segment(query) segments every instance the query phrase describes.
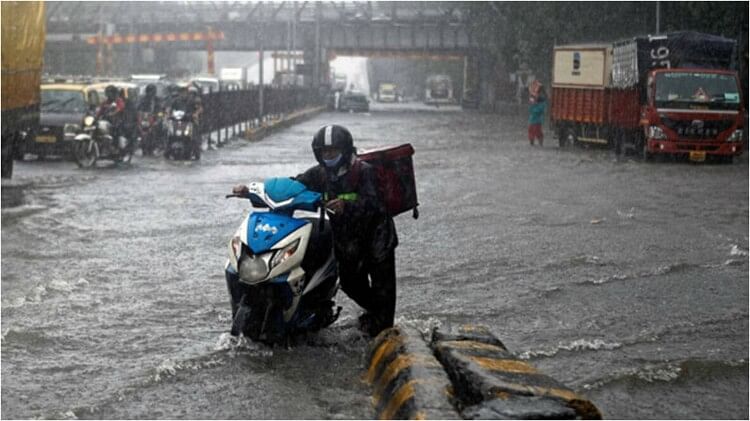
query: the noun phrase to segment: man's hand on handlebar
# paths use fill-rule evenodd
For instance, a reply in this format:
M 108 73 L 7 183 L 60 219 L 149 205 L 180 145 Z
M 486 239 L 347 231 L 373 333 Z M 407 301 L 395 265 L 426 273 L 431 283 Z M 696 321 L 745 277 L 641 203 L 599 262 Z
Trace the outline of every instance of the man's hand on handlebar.
M 235 186 L 234 186 L 232 190 L 232 193 L 238 195 L 245 195 L 249 194 L 249 190 L 247 186 L 245 185 L 240 184 Z
M 326 207 L 327 209 L 331 211 L 335 214 L 338 215 L 342 213 L 343 213 L 344 209 L 345 203 L 343 200 L 339 199 L 334 199 L 332 200 L 327 202 Z

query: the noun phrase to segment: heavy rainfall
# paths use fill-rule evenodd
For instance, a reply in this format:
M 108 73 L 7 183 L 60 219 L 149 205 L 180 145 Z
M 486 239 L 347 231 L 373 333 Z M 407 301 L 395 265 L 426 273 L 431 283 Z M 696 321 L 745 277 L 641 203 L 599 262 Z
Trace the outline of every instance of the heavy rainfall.
M 2 189 L 1 414 L 3 419 L 238 419 L 499 418 L 748 419 L 748 7 L 746 2 L 191 2 L 2 2 Z

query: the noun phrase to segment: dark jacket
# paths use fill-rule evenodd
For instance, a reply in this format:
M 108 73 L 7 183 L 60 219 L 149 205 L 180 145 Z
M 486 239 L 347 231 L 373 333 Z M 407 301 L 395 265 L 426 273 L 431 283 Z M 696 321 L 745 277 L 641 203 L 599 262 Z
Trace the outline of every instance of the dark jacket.
M 155 96 L 144 96 L 139 102 L 137 109 L 140 112 L 151 113 L 155 113 L 161 110 L 162 106 L 159 98 Z
M 354 164 L 358 169 L 352 168 L 344 175 L 337 177 L 320 164 L 297 176 L 296 180 L 304 184 L 308 189 L 322 193 L 329 201 L 345 193 L 356 193 L 356 200 L 346 200 L 343 214 L 330 216 L 334 239 L 336 258 L 351 263 L 366 260 L 372 262 L 379 262 L 385 259 L 398 243 L 395 227 L 393 220 L 386 212 L 377 192 L 377 181 L 374 167 L 364 162 L 358 161 Z

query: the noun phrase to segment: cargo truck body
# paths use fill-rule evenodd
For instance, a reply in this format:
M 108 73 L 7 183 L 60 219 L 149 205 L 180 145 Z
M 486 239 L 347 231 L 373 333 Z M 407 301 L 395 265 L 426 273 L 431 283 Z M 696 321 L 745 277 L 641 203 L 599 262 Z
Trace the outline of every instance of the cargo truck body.
M 44 46 L 45 42 L 45 14 L 43 2 L 26 2 L 4 1 L 0 4 L 2 17 L 2 88 L 1 92 L 2 112 L 2 177 L 12 177 L 13 159 L 18 157 L 23 153 L 22 148 L 26 137 L 34 136 L 39 124 L 40 89 Z

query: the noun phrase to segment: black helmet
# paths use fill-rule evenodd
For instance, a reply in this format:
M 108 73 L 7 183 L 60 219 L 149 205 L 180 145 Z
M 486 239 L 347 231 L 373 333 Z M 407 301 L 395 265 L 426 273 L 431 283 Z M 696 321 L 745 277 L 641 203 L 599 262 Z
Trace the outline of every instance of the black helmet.
M 105 89 L 105 95 L 109 100 L 113 100 L 117 98 L 119 93 L 119 90 L 113 85 L 108 85 Z
M 145 91 L 146 95 L 151 96 L 155 95 L 157 91 L 156 85 L 152 84 L 148 84 L 146 87 Z
M 353 145 L 353 141 L 351 133 L 345 127 L 337 125 L 329 125 L 321 128 L 315 135 L 312 142 L 312 146 L 315 158 L 321 165 L 325 165 L 321 156 L 321 150 L 325 147 L 333 147 L 341 150 L 342 158 L 339 164 L 330 169 L 337 171 L 341 167 L 345 165 L 349 166 L 356 151 Z

